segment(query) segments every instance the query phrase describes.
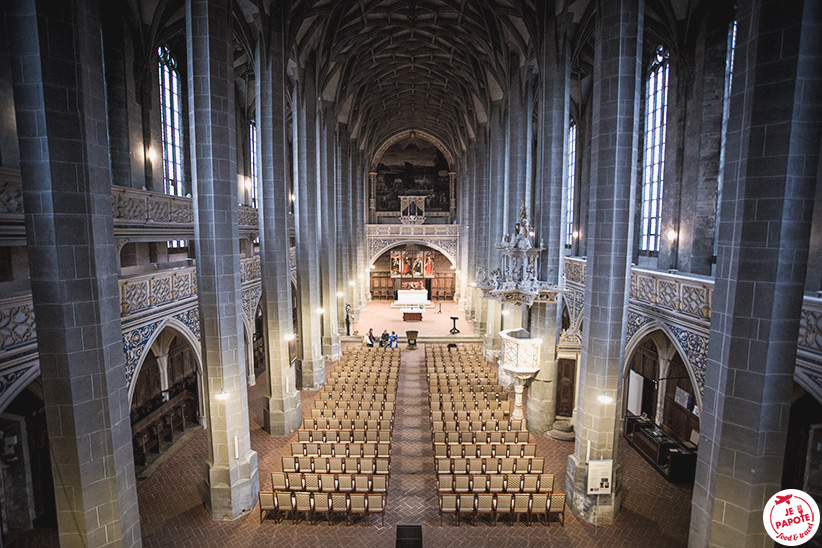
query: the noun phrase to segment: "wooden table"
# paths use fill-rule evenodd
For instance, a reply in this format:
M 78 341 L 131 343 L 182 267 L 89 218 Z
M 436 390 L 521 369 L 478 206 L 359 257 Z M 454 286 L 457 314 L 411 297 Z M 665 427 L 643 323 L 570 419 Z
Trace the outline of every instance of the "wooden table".
M 416 311 L 412 312 L 403 312 L 403 321 L 422 321 L 422 311 Z

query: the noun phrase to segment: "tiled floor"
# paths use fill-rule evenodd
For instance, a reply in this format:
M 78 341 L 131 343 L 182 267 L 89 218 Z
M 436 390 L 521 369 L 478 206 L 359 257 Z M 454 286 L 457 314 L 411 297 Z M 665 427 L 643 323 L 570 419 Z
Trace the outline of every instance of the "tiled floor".
M 461 332 L 453 338 L 473 337 L 473 325 L 465 320 L 464 311 L 459 310 L 457 303 L 450 301 L 441 301 L 435 302 L 435 308 L 429 308 L 423 311 L 423 321 L 410 321 L 406 322 L 402 320 L 402 312 L 397 308 L 391 308 L 392 301 L 371 301 L 365 310 L 361 312 L 360 321 L 352 324 L 352 334 L 356 330 L 361 337 L 367 333 L 369 328 L 373 328 L 375 336 L 380 336 L 384 330 L 395 331 L 403 338 L 407 330 L 417 330 L 420 337 L 451 337 L 450 330 L 453 325 L 451 317 L 457 317 L 457 327 Z M 438 314 L 441 307 L 442 313 Z
M 144 482 L 138 489 L 142 523 L 143 547 L 207 547 L 296 546 L 300 548 L 323 547 L 389 547 L 394 545 L 396 524 L 422 524 L 425 547 L 465 546 L 518 547 L 674 547 L 686 545 L 690 508 L 691 489 L 687 487 L 668 484 L 632 449 L 621 441 L 619 459 L 624 468 L 624 506 L 614 526 L 596 528 L 575 518 L 567 511 L 565 528 L 554 522 L 550 527 L 518 523 L 511 527 L 501 524 L 494 527 L 484 524 L 441 527 L 438 513 L 424 365 L 424 351 L 403 351 L 398 392 L 398 407 L 393 434 L 389 497 L 384 527 L 375 519 L 367 528 L 362 521 L 350 526 L 341 523 L 334 525 L 266 521 L 260 525 L 258 511 L 231 522 L 213 522 L 204 509 L 204 462 L 207 452 L 205 431 L 199 434 L 164 466 Z M 262 488 L 270 488 L 268 473 L 281 469 L 280 457 L 287 452 L 296 435 L 286 438 L 269 437 L 262 430 L 262 402 L 265 388 L 262 376 L 258 385 L 250 388 L 252 444 L 258 455 Z M 573 449 L 573 444 L 534 437 L 538 455 L 546 457 L 546 471 L 557 473 L 558 491 L 563 492 L 563 478 L 567 457 Z M 36 531 L 8 546 L 13 548 L 57 546 L 54 531 Z M 303 392 L 302 400 L 304 414 L 310 409 L 314 394 Z

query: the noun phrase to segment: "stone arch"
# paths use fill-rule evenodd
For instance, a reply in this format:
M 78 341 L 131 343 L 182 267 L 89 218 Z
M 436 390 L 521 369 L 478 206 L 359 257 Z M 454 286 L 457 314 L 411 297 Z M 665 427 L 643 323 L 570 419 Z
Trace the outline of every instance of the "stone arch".
M 403 240 L 392 241 L 375 252 L 372 255 L 369 259 L 369 267 L 373 265 L 378 258 L 386 252 L 393 248 L 403 245 L 411 244 L 429 247 L 439 252 L 449 260 L 452 265 L 456 265 L 456 259 L 454 255 L 443 247 L 442 247 L 435 242 L 413 239 L 405 239 Z
M 374 155 L 371 166 L 371 172 L 376 171 L 382 157 L 387 150 L 394 144 L 408 137 L 424 139 L 432 144 L 442 153 L 449 165 L 449 171 L 456 171 L 454 156 L 450 150 L 440 139 L 428 132 L 421 130 L 405 130 L 395 134 L 383 142 Z
M 692 361 L 670 329 L 663 323 L 657 320 L 653 320 L 638 329 L 627 343 L 624 356 L 624 364 L 629 364 L 640 343 L 649 335 L 657 333 L 663 338 L 669 349 L 662 348 L 662 340 L 655 337 L 654 342 L 661 356 L 667 354 L 668 358 L 672 357 L 671 349 L 677 353 L 683 362 L 691 383 L 695 390 L 696 405 L 702 410 L 702 386 L 698 381 Z M 623 367 L 622 382 L 627 382 L 629 367 Z
M 188 343 L 194 351 L 195 361 L 195 365 L 197 373 L 198 387 L 198 415 L 205 418 L 205 391 L 203 369 L 202 364 L 201 345 L 199 340 L 184 323 L 175 318 L 171 317 L 165 319 L 160 323 L 146 342 L 143 348 L 145 349 L 141 355 L 139 360 L 135 367 L 131 380 L 128 387 L 128 407 L 130 410 L 132 402 L 137 379 L 150 349 L 151 349 L 165 331 L 169 329 Z
M 8 405 L 35 380 L 40 376 L 40 369 L 39 358 L 29 364 L 22 367 L 15 371 L 8 374 L 5 379 L 5 391 L 0 394 L 0 413 L 3 413 Z M 9 383 L 9 374 L 14 378 L 13 382 Z

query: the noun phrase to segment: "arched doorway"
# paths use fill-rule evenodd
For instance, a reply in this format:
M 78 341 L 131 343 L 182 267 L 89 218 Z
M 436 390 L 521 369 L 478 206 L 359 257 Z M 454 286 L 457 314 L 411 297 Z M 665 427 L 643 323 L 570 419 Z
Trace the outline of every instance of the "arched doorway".
M 693 482 L 700 425 L 698 395 L 685 362 L 674 344 L 664 331 L 656 330 L 644 336 L 626 358 L 624 402 L 625 426 L 625 437 L 645 459 L 671 482 Z
M 0 445 L 3 449 L 0 470 L 0 544 L 5 545 L 27 530 L 34 528 L 56 528 L 56 507 L 49 441 L 41 378 L 37 377 L 10 402 L 0 415 Z
M 130 403 L 130 410 L 135 468 L 138 477 L 163 453 L 179 441 L 187 429 L 199 426 L 202 417 L 201 406 L 201 376 L 196 353 L 188 340 L 172 328 L 166 327 L 159 335 L 147 352 L 133 386 Z

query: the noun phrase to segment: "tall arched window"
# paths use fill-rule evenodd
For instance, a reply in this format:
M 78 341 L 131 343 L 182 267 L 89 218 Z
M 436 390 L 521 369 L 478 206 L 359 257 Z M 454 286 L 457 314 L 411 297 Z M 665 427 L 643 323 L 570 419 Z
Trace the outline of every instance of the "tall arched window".
M 164 189 L 165 193 L 177 196 L 184 196 L 183 152 L 182 135 L 182 122 L 179 78 L 176 66 L 176 61 L 166 46 L 162 46 L 158 49 L 159 63 L 160 100 L 162 123 L 162 140 L 164 175 Z
M 666 115 L 669 64 L 668 52 L 660 45 L 657 49 L 647 75 L 646 83 L 645 123 L 644 130 L 645 138 L 643 172 L 640 251 L 658 252 L 661 229 L 661 219 L 665 147 Z
M 255 121 L 251 120 L 249 124 L 250 161 L 250 197 L 252 207 L 258 207 L 257 201 L 258 191 L 258 177 L 257 154 L 257 130 Z
M 574 238 L 574 226 L 575 224 L 574 213 L 575 175 L 576 159 L 576 124 L 572 121 L 569 127 L 568 133 L 567 182 L 566 213 L 566 231 L 565 246 L 571 248 Z

